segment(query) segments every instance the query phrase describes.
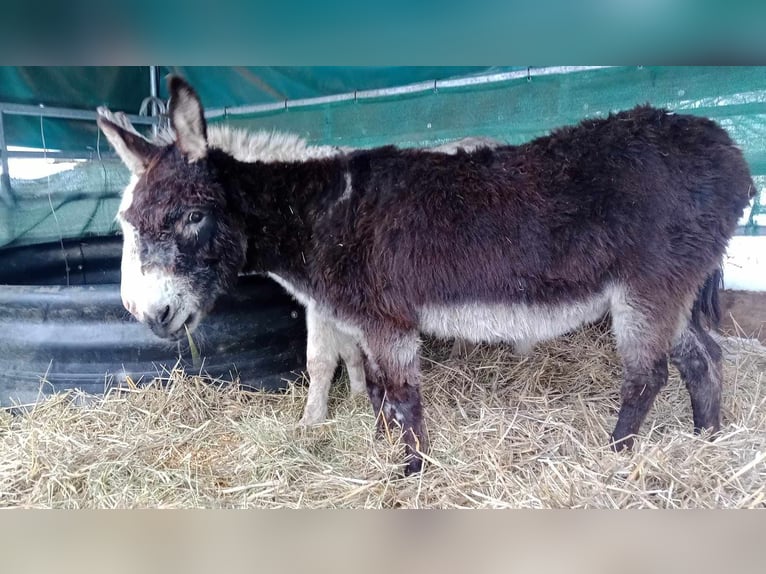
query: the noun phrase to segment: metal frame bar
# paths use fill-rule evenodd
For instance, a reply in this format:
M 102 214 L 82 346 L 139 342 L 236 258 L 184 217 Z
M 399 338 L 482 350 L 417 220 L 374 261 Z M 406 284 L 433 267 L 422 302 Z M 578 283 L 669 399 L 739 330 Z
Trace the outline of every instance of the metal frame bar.
M 96 111 L 67 108 L 40 106 L 21 104 L 6 103 L 0 102 L 0 113 L 4 114 L 55 118 L 94 121 L 99 117 Z M 156 122 L 156 119 L 148 116 L 134 115 L 127 115 L 127 117 L 132 123 L 150 125 Z
M 2 168 L 2 174 L 0 174 L 0 199 L 8 205 L 13 205 L 14 199 L 11 185 L 6 144 L 4 125 L 3 113 L 0 111 L 0 165 Z
M 754 227 L 744 226 L 738 226 L 735 231 L 735 236 L 742 236 L 746 237 L 751 236 L 766 236 L 766 226 L 758 226 Z
M 387 88 L 357 91 L 321 97 L 292 100 L 263 104 L 244 105 L 240 106 L 211 109 L 205 112 L 205 118 L 210 119 L 242 115 L 252 115 L 290 109 L 345 101 L 392 97 L 408 94 L 412 94 L 445 89 L 498 83 L 525 78 L 530 79 L 536 77 L 557 74 L 566 74 L 582 72 L 612 67 L 613 66 L 552 66 L 554 67 L 530 68 L 516 71 L 444 80 L 434 80 Z
M 150 94 L 151 98 L 159 98 L 159 83 L 160 79 L 159 68 L 158 66 L 149 66 Z M 150 115 L 155 118 L 159 115 L 159 108 L 153 100 L 150 109 Z M 159 131 L 159 126 L 157 121 L 153 121 L 153 132 L 154 136 L 157 136 Z
M 69 152 L 49 151 L 28 151 L 26 150 L 20 151 L 9 150 L 0 155 L 3 158 L 41 159 L 64 160 L 83 160 L 96 159 L 99 153 L 95 150 Z M 100 152 L 101 159 L 111 160 L 119 158 L 114 152 Z

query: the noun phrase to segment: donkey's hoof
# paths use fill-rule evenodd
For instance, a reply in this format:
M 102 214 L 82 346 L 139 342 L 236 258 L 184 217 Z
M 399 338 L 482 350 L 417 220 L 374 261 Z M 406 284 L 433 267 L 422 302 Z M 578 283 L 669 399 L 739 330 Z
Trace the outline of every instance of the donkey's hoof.
M 707 433 L 706 439 L 710 441 L 713 441 L 720 436 L 720 426 L 718 423 L 704 426 L 696 425 L 695 423 L 694 430 L 694 434 L 699 435 Z
M 423 465 L 423 459 L 419 456 L 412 456 L 405 465 L 404 470 L 404 476 L 407 477 L 421 472 Z
M 619 452 L 628 450 L 632 450 L 634 443 L 634 439 L 633 435 L 629 435 L 621 438 L 617 438 L 612 434 L 610 446 L 615 452 Z
M 326 421 L 326 415 L 319 415 L 313 414 L 311 415 L 306 413 L 302 417 L 297 424 L 298 427 L 303 428 L 320 425 Z

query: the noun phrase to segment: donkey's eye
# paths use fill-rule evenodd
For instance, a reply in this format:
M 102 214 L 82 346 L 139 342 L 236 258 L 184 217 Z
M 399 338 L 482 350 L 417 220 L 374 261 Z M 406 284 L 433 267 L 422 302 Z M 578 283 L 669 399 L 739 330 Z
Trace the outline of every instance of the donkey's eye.
M 200 211 L 193 211 L 189 213 L 188 218 L 188 222 L 194 224 L 198 223 L 203 220 L 204 214 Z

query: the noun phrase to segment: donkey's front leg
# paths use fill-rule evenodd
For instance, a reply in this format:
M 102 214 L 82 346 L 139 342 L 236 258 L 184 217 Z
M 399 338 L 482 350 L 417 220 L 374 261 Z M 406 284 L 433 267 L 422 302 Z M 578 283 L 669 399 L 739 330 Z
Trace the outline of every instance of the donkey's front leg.
M 309 387 L 303 415 L 298 426 L 309 426 L 319 424 L 325 421 L 327 415 L 329 392 L 334 373 L 337 366 L 339 353 L 335 327 L 333 323 L 318 313 L 314 305 L 308 305 L 306 312 L 307 338 L 307 368 L 309 376 Z
M 422 454 L 428 451 L 428 438 L 423 419 L 419 381 L 419 343 L 416 331 L 411 333 L 394 333 L 368 338 L 366 356 L 364 361 L 368 392 L 377 420 L 378 434 L 387 429 L 401 428 L 406 456 L 405 476 L 421 471 L 423 461 Z

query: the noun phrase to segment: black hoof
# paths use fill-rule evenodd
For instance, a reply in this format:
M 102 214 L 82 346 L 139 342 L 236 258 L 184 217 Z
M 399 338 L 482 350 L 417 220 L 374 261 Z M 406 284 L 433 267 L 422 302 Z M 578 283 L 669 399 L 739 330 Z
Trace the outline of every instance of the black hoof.
M 699 435 L 703 433 L 703 431 L 707 431 L 709 434 L 707 438 L 710 442 L 716 439 L 720 433 L 720 424 L 714 424 L 712 425 L 707 425 L 703 426 L 697 425 L 694 426 L 694 434 Z
M 423 463 L 423 459 L 418 456 L 412 456 L 406 464 L 404 471 L 404 476 L 407 477 L 418 473 L 422 471 Z
M 610 445 L 615 452 L 619 452 L 627 450 L 632 450 L 634 443 L 634 437 L 630 435 L 622 438 L 616 438 L 613 434 Z

